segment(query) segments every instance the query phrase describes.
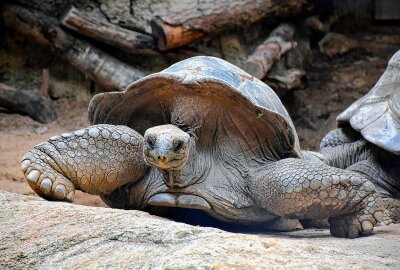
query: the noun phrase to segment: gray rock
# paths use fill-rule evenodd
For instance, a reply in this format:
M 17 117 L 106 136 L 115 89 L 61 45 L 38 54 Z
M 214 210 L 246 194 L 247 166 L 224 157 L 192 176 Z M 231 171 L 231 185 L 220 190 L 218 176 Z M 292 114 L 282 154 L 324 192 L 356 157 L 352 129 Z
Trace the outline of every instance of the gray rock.
M 374 236 L 350 240 L 341 239 L 330 237 L 327 230 L 304 230 L 295 232 L 254 235 L 228 233 L 218 229 L 197 227 L 171 221 L 150 215 L 143 212 L 81 206 L 56 202 L 48 202 L 39 198 L 19 195 L 0 191 L 0 269 L 251 269 L 292 268 L 335 269 L 388 268 L 399 269 L 400 263 L 397 258 L 400 250 L 400 225 L 378 227 Z

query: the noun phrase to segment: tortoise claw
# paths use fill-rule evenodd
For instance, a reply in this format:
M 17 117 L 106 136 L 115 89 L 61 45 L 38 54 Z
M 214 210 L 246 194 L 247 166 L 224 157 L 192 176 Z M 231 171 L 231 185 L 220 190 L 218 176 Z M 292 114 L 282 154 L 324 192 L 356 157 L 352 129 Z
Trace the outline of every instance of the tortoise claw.
M 383 214 L 382 200 L 377 193 L 371 193 L 368 197 L 364 198 L 356 208 L 357 212 L 352 213 L 340 216 L 334 217 L 329 218 L 330 228 L 331 235 L 336 237 L 345 238 L 357 238 L 362 234 L 367 235 L 372 233 L 374 226 L 382 220 Z

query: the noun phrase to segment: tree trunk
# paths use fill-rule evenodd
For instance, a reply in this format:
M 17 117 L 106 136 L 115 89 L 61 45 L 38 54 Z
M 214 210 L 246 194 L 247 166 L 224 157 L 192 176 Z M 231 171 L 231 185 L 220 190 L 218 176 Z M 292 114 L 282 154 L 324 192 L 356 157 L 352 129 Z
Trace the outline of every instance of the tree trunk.
M 285 53 L 293 48 L 297 45 L 293 38 L 295 31 L 295 26 L 288 24 L 281 24 L 271 32 L 270 36 L 260 45 L 256 48 L 254 52 L 248 57 L 244 64 L 244 69 L 250 74 L 254 76 L 259 79 L 262 79 L 268 72 L 271 68 L 274 63 L 280 60 L 281 56 Z
M 246 26 L 259 20 L 264 17 L 287 16 L 299 12 L 306 1 L 290 0 L 277 1 L 269 0 L 227 0 L 223 1 L 207 0 L 199 3 L 195 9 L 192 8 L 178 12 L 174 12 L 161 16 L 156 16 L 152 21 L 152 28 L 153 34 L 158 40 L 158 46 L 160 50 L 165 50 L 185 45 L 201 39 L 208 35 L 217 33 L 227 29 L 232 29 L 241 26 Z
M 58 25 L 58 21 L 39 12 L 14 6 L 5 6 L 2 15 L 5 25 L 17 31 L 21 34 L 29 36 L 34 41 L 53 50 L 64 59 L 87 76 L 98 84 L 106 88 L 122 88 L 145 75 L 144 73 L 124 63 L 100 50 L 86 42 L 76 39 L 62 30 Z
M 24 91 L 18 91 L 11 87 L 4 84 L 0 83 L 0 107 L 6 108 L 7 110 L 21 114 L 30 116 L 33 119 L 41 123 L 48 123 L 53 121 L 57 118 L 56 113 L 52 106 L 50 99 L 38 94 L 32 92 Z
M 149 55 L 159 55 L 159 53 L 155 47 L 153 37 L 150 35 L 141 33 L 126 29 L 99 19 L 91 14 L 83 14 L 75 8 L 71 7 L 61 20 L 61 24 L 67 28 L 72 30 L 80 34 L 94 39 L 118 48 L 130 53 Z

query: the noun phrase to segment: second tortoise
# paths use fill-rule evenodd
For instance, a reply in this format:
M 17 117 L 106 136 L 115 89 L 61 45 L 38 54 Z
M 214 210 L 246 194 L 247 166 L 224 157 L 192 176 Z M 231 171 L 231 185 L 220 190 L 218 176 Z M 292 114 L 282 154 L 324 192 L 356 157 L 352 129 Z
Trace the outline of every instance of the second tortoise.
M 347 109 L 337 117 L 338 129 L 333 130 L 324 137 L 320 147 L 326 164 L 356 172 L 370 180 L 374 184 L 381 195 L 386 208 L 384 222 L 386 224 L 400 221 L 400 49 L 389 61 L 387 69 L 372 89 L 364 96 L 355 102 Z

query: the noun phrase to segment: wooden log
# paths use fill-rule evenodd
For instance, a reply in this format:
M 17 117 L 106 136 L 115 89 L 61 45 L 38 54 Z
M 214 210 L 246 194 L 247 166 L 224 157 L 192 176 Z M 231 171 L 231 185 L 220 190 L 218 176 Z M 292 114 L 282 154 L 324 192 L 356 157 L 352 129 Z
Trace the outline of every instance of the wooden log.
M 270 87 L 271 86 L 279 95 L 284 95 L 287 91 L 295 88 L 299 88 L 303 86 L 302 79 L 305 75 L 305 71 L 301 69 L 295 68 L 291 68 L 278 72 L 272 72 L 267 75 L 266 81 Z
M 50 99 L 42 95 L 36 93 L 25 91 L 19 91 L 10 86 L 0 83 L 0 107 L 6 108 L 9 111 L 29 116 L 36 121 L 43 123 L 47 123 L 51 122 L 55 120 L 57 116 Z
M 189 44 L 203 39 L 206 35 L 204 32 L 197 30 L 190 29 L 189 27 L 179 25 L 175 26 L 167 24 L 160 18 L 156 17 L 152 22 L 152 33 L 157 39 L 157 45 L 159 49 L 163 51 L 174 48 Z
M 165 50 L 185 45 L 204 38 L 208 35 L 217 33 L 227 29 L 235 28 L 241 26 L 247 26 L 267 16 L 275 17 L 282 16 L 287 16 L 299 12 L 307 0 L 284 0 L 280 1 L 264 0 L 228 0 L 222 1 L 206 0 L 200 2 L 194 10 L 191 6 L 186 10 L 168 13 L 167 15 L 157 16 L 152 20 L 152 33 L 158 40 L 157 44 L 160 50 Z
M 43 81 L 42 85 L 41 92 L 44 96 L 48 96 L 49 84 L 50 76 L 49 69 L 43 69 L 42 71 Z
M 105 88 L 122 88 L 145 75 L 145 73 L 126 64 L 100 50 L 88 43 L 77 39 L 67 33 L 60 28 L 57 20 L 37 11 L 27 9 L 15 6 L 4 6 L 2 14 L 3 20 L 6 26 L 15 30 L 21 34 L 29 37 L 35 42 L 47 47 L 64 59 L 70 64 L 79 70 L 86 76 Z
M 160 55 L 155 46 L 153 36 L 126 29 L 99 19 L 89 14 L 84 14 L 72 6 L 61 19 L 61 24 L 67 28 L 72 30 L 80 34 L 121 49 L 130 53 L 148 55 Z
M 250 74 L 254 76 L 259 79 L 262 79 L 268 72 L 271 68 L 273 64 L 279 60 L 283 54 L 295 47 L 298 44 L 292 40 L 295 32 L 295 28 L 293 25 L 284 23 L 280 25 L 272 31 L 268 38 L 264 41 L 261 45 L 257 46 L 253 53 L 249 55 L 247 59 L 244 64 L 244 69 Z

